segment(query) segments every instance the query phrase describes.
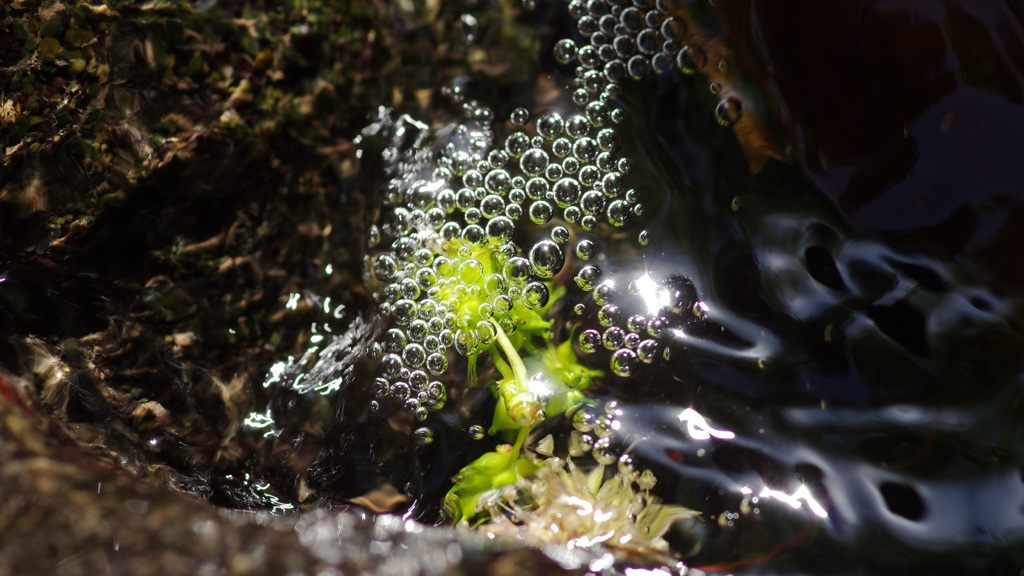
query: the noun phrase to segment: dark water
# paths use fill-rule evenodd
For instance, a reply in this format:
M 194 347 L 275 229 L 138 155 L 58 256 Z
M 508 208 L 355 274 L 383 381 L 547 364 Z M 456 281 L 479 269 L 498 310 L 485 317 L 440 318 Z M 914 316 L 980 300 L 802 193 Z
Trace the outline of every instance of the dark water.
M 755 69 L 779 107 L 797 163 L 773 164 L 751 177 L 729 136 L 712 121 L 701 81 L 669 74 L 631 92 L 631 117 L 646 121 L 633 142 L 664 197 L 657 216 L 644 223 L 653 238 L 641 263 L 622 253 L 623 278 L 645 271 L 689 277 L 709 311 L 707 319 L 670 344 L 671 359 L 643 375 L 644 387 L 621 383 L 615 391 L 627 400 L 627 430 L 651 438 L 633 448 L 676 487 L 671 497 L 706 513 L 690 564 L 761 572 L 868 573 L 1015 573 L 1022 563 L 1021 390 L 1020 299 L 1011 265 L 1020 176 L 1020 23 L 1001 3 L 788 3 L 747 3 L 741 7 L 721 1 L 717 13 L 764 68 Z M 716 427 L 736 433 L 730 440 L 697 441 L 682 430 L 677 415 L 691 405 Z M 765 487 L 792 495 L 804 488 L 828 516 L 762 497 L 758 514 L 749 513 L 751 498 Z M 992 67 L 975 66 L 984 50 Z

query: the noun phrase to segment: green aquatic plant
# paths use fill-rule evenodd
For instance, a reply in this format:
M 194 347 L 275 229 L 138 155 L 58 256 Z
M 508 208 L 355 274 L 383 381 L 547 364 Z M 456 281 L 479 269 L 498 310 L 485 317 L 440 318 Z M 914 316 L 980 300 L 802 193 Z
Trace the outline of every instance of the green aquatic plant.
M 565 292 L 564 288 L 553 288 L 549 282 L 526 282 L 522 289 L 513 291 L 519 298 L 513 299 L 505 293 L 505 283 L 523 283 L 533 269 L 528 261 L 513 254 L 500 239 L 492 238 L 475 242 L 455 238 L 435 244 L 438 254 L 420 280 L 438 288 L 431 294 L 446 309 L 445 322 L 454 329 L 452 337 L 456 349 L 467 356 L 467 386 L 478 386 L 477 365 L 480 355 L 488 358 L 498 372 L 489 384 L 497 399 L 490 432 L 509 441 L 477 459 L 458 474 L 445 500 L 445 512 L 453 522 L 471 518 L 481 511 L 477 504 L 483 494 L 521 480 L 537 470 L 538 464 L 523 454 L 524 443 L 533 427 L 547 418 L 562 414 L 584 402 L 583 390 L 602 372 L 581 366 L 573 350 L 571 339 L 555 344 L 548 313 L 553 305 Z M 413 301 L 405 299 L 391 309 L 401 324 L 412 324 Z
M 495 360 L 503 377 L 492 384 L 498 399 L 491 429 L 492 433 L 514 438 L 513 444 L 500 444 L 494 451 L 485 454 L 461 470 L 454 479 L 454 484 L 444 500 L 444 511 L 451 521 L 487 519 L 488 508 L 479 503 L 483 496 L 525 479 L 540 468 L 539 460 L 524 453 L 524 445 L 535 425 L 547 418 L 563 414 L 586 403 L 586 398 L 582 393 L 601 372 L 579 365 L 572 347 L 571 339 L 556 346 L 549 337 L 542 348 L 522 361 L 523 372 L 520 377 L 510 370 L 506 373 L 501 368 L 500 359 Z

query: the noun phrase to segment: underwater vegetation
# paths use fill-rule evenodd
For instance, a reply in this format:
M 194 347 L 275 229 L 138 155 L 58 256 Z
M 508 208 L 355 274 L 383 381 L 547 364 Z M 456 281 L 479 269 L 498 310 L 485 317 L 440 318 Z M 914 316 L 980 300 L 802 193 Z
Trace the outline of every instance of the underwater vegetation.
M 650 470 L 636 470 L 630 455 L 613 445 L 616 428 L 614 401 L 602 416 L 589 411 L 596 403 L 582 393 L 604 372 L 580 365 L 575 349 L 590 354 L 603 347 L 611 352 L 609 371 L 624 379 L 659 357 L 661 335 L 686 325 L 675 321 L 690 313 L 698 320 L 707 314 L 702 302 L 687 301 L 685 278 L 652 278 L 649 274 L 629 285 L 633 296 L 659 299 L 649 316 L 623 314 L 628 307 L 612 281 L 601 281 L 600 227 L 625 228 L 644 211 L 639 192 L 629 186 L 632 163 L 620 154 L 621 134 L 613 127 L 626 119 L 623 109 L 615 103 L 627 74 L 639 80 L 651 73 L 651 61 L 661 66 L 681 28 L 665 7 L 625 8 L 601 2 L 573 2 L 569 8 L 589 42 L 581 48 L 563 38 L 554 46 L 554 56 L 563 66 L 577 61 L 573 114 L 551 111 L 532 119 L 525 107 L 512 110 L 503 144 L 495 146 L 492 110 L 449 89 L 449 99 L 463 107 L 464 122 L 445 127 L 435 139 L 426 126 L 407 116 L 394 120 L 385 112 L 362 136 L 389 140 L 381 154 L 391 178 L 383 188 L 383 224 L 369 229 L 370 248 L 387 247 L 368 263 L 383 313 L 392 325 L 369 351 L 381 364 L 370 409 L 380 410 L 380 402 L 397 403 L 421 422 L 445 406 L 448 393 L 440 378 L 448 371 L 448 349 L 466 358 L 466 375 L 448 380 L 453 386 L 477 387 L 479 363 L 488 359 L 497 373 L 486 382 L 497 398 L 488 432 L 506 440 L 457 472 L 443 502 L 443 514 L 454 523 L 521 525 L 525 541 L 550 539 L 553 531 L 563 542 L 606 542 L 665 551 L 668 545 L 660 538 L 675 517 L 691 517 L 695 513 L 679 506 L 665 506 L 649 493 L 656 480 Z M 574 463 L 554 456 L 554 438 L 546 435 L 545 460 L 529 449 L 534 429 L 559 416 L 570 416 L 575 429 L 569 437 L 568 457 L 591 456 L 596 465 L 587 480 Z M 549 313 L 554 305 L 585 315 L 590 299 L 604 330 L 565 331 L 557 341 Z M 601 519 L 601 503 L 629 507 L 590 525 L 590 530 L 559 528 L 560 521 L 538 524 L 527 517 L 576 518 L 584 513 L 572 506 L 584 497 L 595 503 L 594 514 Z M 569 274 L 584 297 L 569 305 L 566 286 L 555 286 L 553 279 Z M 433 432 L 424 426 L 413 433 L 421 444 L 431 443 Z M 648 231 L 633 231 L 638 243 L 646 244 Z M 645 497 L 633 492 L 631 485 L 640 478 Z M 607 465 L 615 465 L 608 481 L 603 478 Z M 532 244 L 516 244 L 534 237 Z
M 457 574 L 461 573 L 740 574 L 1018 573 L 1024 562 L 1022 285 L 1015 255 L 1020 202 L 1024 32 L 1016 2 L 832 2 L 752 0 L 465 0 L 453 2 L 19 0 L 0 7 L 0 478 L 0 573 Z

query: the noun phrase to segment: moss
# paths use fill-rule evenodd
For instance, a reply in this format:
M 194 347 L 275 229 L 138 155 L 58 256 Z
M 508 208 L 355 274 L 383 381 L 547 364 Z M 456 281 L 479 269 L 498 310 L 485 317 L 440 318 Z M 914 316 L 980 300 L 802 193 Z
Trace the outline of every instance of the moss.
M 40 41 L 38 50 L 41 58 L 45 61 L 51 61 L 56 58 L 57 55 L 61 49 L 61 43 L 55 38 L 51 37 L 47 37 Z

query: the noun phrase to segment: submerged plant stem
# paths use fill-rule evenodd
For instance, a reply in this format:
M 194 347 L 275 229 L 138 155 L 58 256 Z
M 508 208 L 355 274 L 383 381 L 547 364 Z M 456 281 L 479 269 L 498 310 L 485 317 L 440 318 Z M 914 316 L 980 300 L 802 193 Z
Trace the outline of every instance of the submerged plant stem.
M 496 340 L 504 353 L 515 379 L 517 390 L 522 390 L 528 378 L 527 370 L 522 359 L 500 325 L 496 322 L 491 322 L 496 330 Z

